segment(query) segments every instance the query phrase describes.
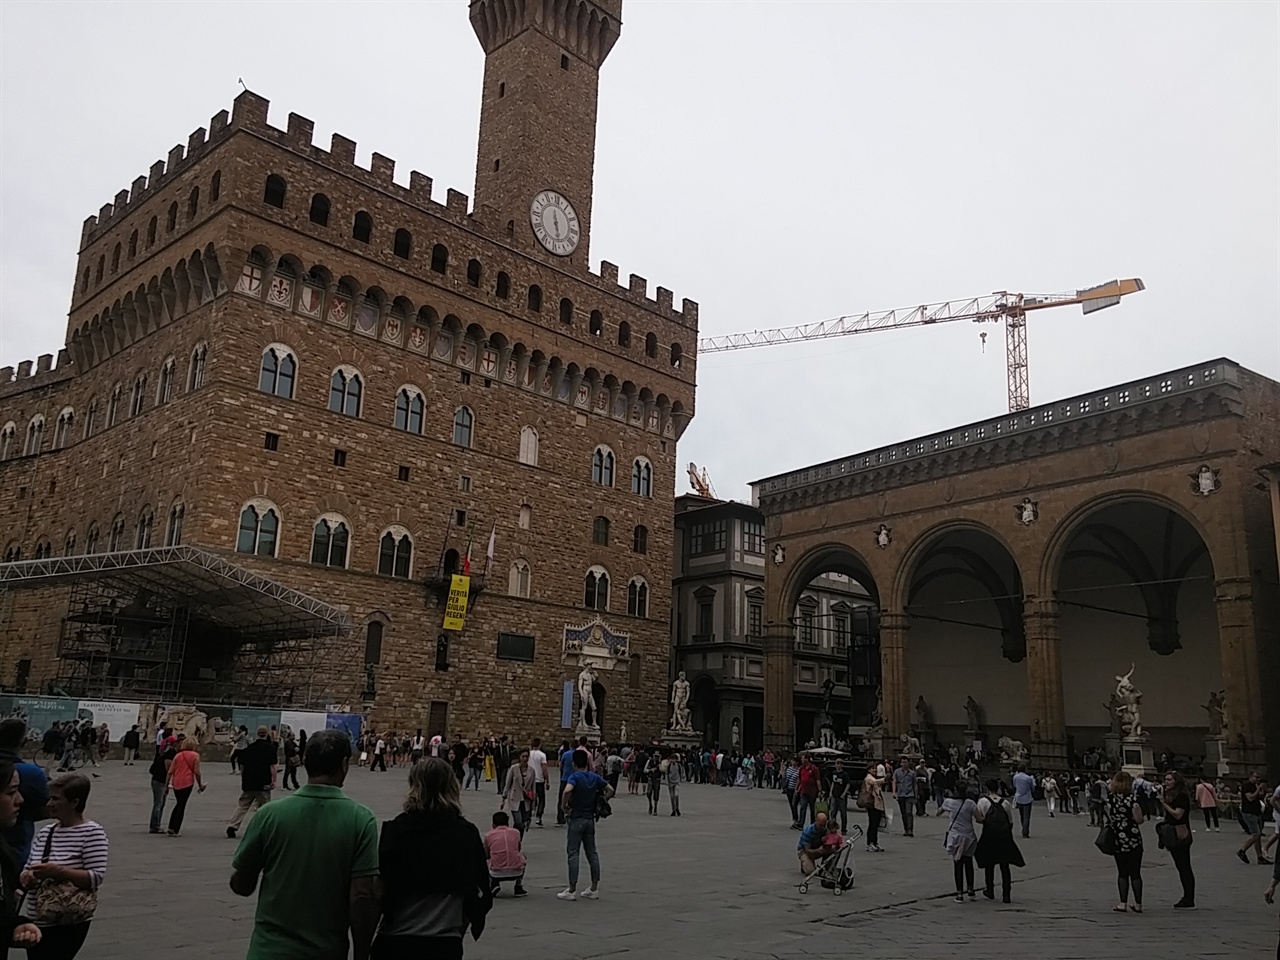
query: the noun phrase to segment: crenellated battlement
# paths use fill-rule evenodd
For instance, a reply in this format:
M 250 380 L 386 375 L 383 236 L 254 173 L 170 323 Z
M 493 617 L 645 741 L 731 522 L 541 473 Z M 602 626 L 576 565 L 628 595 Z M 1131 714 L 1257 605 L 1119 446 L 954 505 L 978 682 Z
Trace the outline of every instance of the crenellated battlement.
M 74 375 L 73 364 L 67 349 L 62 348 L 56 356 L 56 362 L 53 354 L 41 354 L 35 361 L 25 360 L 14 366 L 0 367 L 0 397 L 44 386 L 67 379 Z
M 433 178 L 416 170 L 410 172 L 407 186 L 395 182 L 396 161 L 374 151 L 368 169 L 356 163 L 357 141 L 333 132 L 327 151 L 313 142 L 314 121 L 290 112 L 285 130 L 268 123 L 269 99 L 247 90 L 236 98 L 230 113 L 224 110 L 212 117 L 208 129 L 202 127 L 192 132 L 186 143 L 173 146 L 166 159 L 155 161 L 147 175 L 136 178 L 129 189 L 119 191 L 113 200 L 83 222 L 81 249 L 107 232 L 131 212 L 237 131 L 247 132 L 414 207 L 473 232 L 483 233 L 470 205 L 469 195 L 449 188 L 443 204 L 433 200 Z M 655 299 L 648 296 L 648 280 L 632 273 L 627 284 L 619 284 L 619 267 L 602 260 L 599 274 L 589 273 L 598 288 L 696 331 L 699 305 L 685 298 L 680 311 L 674 308 L 672 291 L 658 286 Z

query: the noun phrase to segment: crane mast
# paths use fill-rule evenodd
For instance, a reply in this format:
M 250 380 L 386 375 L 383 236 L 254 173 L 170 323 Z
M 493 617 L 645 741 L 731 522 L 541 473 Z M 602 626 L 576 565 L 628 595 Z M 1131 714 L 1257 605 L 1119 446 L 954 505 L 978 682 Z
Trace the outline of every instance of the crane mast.
M 805 325 L 768 329 L 700 339 L 698 345 L 699 354 L 714 353 L 788 343 L 818 340 L 888 329 L 901 329 L 962 320 L 978 323 L 1005 321 L 1009 409 L 1012 413 L 1030 406 L 1026 321 L 1027 312 L 1079 303 L 1085 315 L 1118 304 L 1123 296 L 1146 289 L 1141 278 L 1112 281 L 1089 288 L 1059 294 L 1030 295 L 1000 291 L 987 296 L 843 316 Z

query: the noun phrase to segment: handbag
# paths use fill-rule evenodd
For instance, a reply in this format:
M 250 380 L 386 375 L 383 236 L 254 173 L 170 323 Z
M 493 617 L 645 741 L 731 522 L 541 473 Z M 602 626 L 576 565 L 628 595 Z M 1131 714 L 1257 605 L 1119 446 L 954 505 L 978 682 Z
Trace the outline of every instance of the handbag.
M 97 907 L 97 890 L 81 888 L 69 881 L 63 881 L 46 878 L 37 881 L 29 892 L 34 902 L 33 911 L 35 920 L 42 925 L 69 925 L 87 922 L 92 919 Z M 48 864 L 56 825 L 51 825 L 46 841 L 41 862 Z
M 1160 847 L 1171 851 L 1189 843 L 1191 838 L 1190 827 L 1184 823 L 1176 824 L 1163 822 L 1157 825 L 1156 830 Z
M 1114 856 L 1117 851 L 1114 832 L 1109 823 L 1104 823 L 1094 841 L 1095 845 L 1101 853 L 1107 856 Z

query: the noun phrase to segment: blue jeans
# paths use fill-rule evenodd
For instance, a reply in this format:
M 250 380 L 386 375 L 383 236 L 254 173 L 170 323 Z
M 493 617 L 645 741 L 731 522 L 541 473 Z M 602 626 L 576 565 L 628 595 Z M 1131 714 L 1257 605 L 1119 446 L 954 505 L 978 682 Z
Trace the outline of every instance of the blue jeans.
M 165 803 L 165 783 L 152 779 L 151 783 L 153 794 L 153 805 L 150 818 L 150 828 L 151 832 L 157 832 L 161 829 L 161 825 Z
M 813 823 L 815 819 L 816 794 L 796 794 L 796 821 L 802 828 L 806 822 L 806 814 L 809 823 Z
M 1033 803 L 1016 803 L 1021 823 L 1021 834 L 1023 838 L 1028 838 L 1029 834 L 1032 808 Z
M 591 818 L 573 817 L 568 820 L 567 835 L 567 852 L 569 888 L 576 891 L 579 874 L 579 857 L 580 847 L 584 848 L 590 871 L 592 888 L 597 887 L 600 879 L 600 863 L 595 841 L 595 821 Z

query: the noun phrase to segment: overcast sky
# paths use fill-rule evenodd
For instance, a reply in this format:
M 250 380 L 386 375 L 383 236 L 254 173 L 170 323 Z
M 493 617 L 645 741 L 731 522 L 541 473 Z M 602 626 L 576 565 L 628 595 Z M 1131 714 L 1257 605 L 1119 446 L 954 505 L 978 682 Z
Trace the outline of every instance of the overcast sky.
M 1149 289 L 1087 319 L 1072 307 L 1040 313 L 1029 321 L 1031 401 L 1044 402 L 1223 355 L 1280 379 L 1278 303 L 1278 10 L 1277 3 L 922 4 L 755 3 L 625 0 L 622 36 L 602 70 L 592 243 L 593 269 L 602 257 L 700 304 L 703 336 L 1007 290 L 1054 292 L 1137 275 Z M 362 165 L 374 150 L 396 159 L 398 181 L 415 168 L 435 178 L 437 200 L 449 186 L 471 194 L 483 59 L 462 2 L 32 3 L 3 0 L 0 23 L 0 366 L 61 346 L 82 221 L 235 97 L 239 78 L 271 101 L 270 121 L 282 127 L 290 110 L 313 119 L 322 146 L 335 129 L 358 141 Z M 681 460 L 705 464 L 721 497 L 747 499 L 749 480 L 997 414 L 1006 410 L 1003 330 L 991 326 L 984 354 L 975 325 L 958 324 L 710 356 L 699 362 L 697 416 L 680 445 Z

